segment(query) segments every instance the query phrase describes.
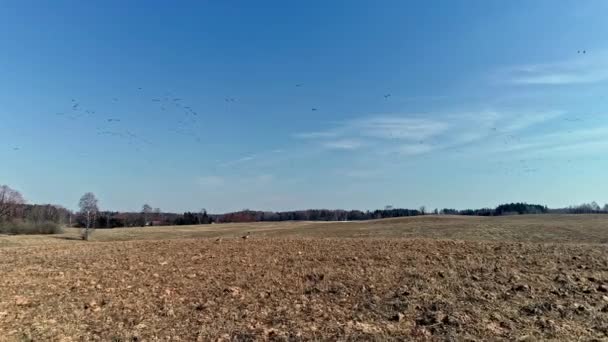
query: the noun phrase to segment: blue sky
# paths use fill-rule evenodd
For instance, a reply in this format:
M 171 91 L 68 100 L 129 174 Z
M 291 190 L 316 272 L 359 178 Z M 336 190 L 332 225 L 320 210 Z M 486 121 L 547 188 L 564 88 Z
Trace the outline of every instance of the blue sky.
M 31 203 L 57 203 L 73 209 L 84 191 L 96 192 L 103 210 L 139 210 L 144 202 L 169 212 L 206 208 L 214 213 L 241 209 L 280 210 L 312 208 L 372 209 L 392 205 L 397 207 L 464 208 L 491 206 L 510 201 L 528 201 L 557 207 L 591 201 L 608 202 L 608 156 L 608 51 L 605 1 L 303 1 L 210 1 L 150 2 L 4 1 L 0 11 L 0 183 L 19 189 Z

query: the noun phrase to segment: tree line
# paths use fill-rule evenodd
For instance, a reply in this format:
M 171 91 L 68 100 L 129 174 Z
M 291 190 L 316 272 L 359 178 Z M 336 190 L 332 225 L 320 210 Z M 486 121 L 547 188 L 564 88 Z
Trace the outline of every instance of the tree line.
M 388 206 L 384 209 L 373 210 L 375 211 L 314 209 L 306 210 L 277 212 L 244 210 L 236 212 L 219 215 L 213 215 L 215 222 L 246 222 L 269 221 L 355 221 L 425 215 L 456 215 L 479 216 L 495 216 L 521 214 L 540 214 L 550 212 L 546 206 L 536 204 L 518 203 L 501 204 L 495 208 L 469 209 L 461 210 L 444 208 L 446 209 L 436 209 L 430 212 L 423 206 L 418 209 L 412 209 L 392 208 L 392 206 Z
M 0 233 L 7 234 L 46 234 L 59 233 L 62 226 L 66 223 L 71 212 L 63 207 L 54 205 L 45 205 L 27 204 L 22 194 L 6 185 L 0 185 Z
M 467 209 L 462 210 L 450 209 L 443 209 L 438 213 L 446 215 L 455 215 L 478 216 L 495 216 L 512 215 L 535 214 L 541 214 L 548 213 L 549 211 L 548 207 L 543 205 L 523 203 L 518 203 L 501 204 L 495 208 Z
M 240 211 L 221 214 L 208 214 L 204 208 L 197 212 L 165 213 L 159 208 L 154 208 L 148 204 L 144 204 L 139 212 L 100 211 L 97 199 L 93 193 L 87 192 L 81 198 L 78 204 L 79 210 L 75 212 L 60 206 L 47 204 L 27 204 L 20 192 L 5 185 L 0 185 L 0 232 L 6 231 L 6 227 L 26 227 L 29 233 L 39 233 L 47 231 L 55 232 L 59 226 L 78 227 L 83 229 L 82 237 L 86 240 L 93 229 L 109 228 L 204 224 L 236 222 L 280 221 L 355 221 L 423 215 L 448 215 L 493 216 L 556 213 L 585 214 L 591 213 L 608 214 L 608 203 L 602 207 L 594 202 L 558 209 L 550 209 L 545 205 L 522 203 L 524 202 L 503 204 L 493 208 L 469 209 L 460 210 L 446 208 L 429 211 L 423 205 L 418 209 L 406 209 L 389 206 L 374 211 L 314 209 L 290 211 L 257 211 L 245 209 Z
M 280 221 L 352 221 L 376 219 L 395 217 L 415 216 L 424 214 L 423 211 L 410 209 L 389 209 L 369 211 L 349 210 L 309 209 L 310 210 L 287 211 L 278 212 L 268 211 L 255 211 L 246 209 L 241 211 L 217 215 L 213 215 L 214 221 L 219 223 L 236 222 Z
M 111 228 L 134 227 L 158 226 L 177 225 L 209 224 L 213 222 L 213 217 L 203 210 L 199 212 L 185 212 L 180 214 L 176 213 L 165 213 L 156 207 L 157 210 L 150 212 L 143 210 L 139 212 L 126 212 L 104 211 L 98 212 L 94 224 L 97 229 Z M 78 216 L 77 226 L 82 227 L 86 224 L 84 217 Z
M 585 203 L 578 205 L 560 209 L 550 209 L 550 212 L 555 213 L 583 214 L 589 214 L 593 213 L 604 214 L 608 214 L 608 204 L 606 204 L 602 207 L 594 201 L 590 203 Z

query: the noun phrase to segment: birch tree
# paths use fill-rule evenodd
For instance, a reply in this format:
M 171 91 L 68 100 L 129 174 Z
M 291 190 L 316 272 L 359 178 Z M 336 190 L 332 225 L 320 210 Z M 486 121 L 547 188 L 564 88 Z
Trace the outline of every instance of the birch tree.
M 86 221 L 86 225 L 81 235 L 84 240 L 88 241 L 94 227 L 93 223 L 95 220 L 96 215 L 99 210 L 98 207 L 98 201 L 95 195 L 90 192 L 86 192 L 81 198 L 79 202 L 80 213 L 85 217 Z

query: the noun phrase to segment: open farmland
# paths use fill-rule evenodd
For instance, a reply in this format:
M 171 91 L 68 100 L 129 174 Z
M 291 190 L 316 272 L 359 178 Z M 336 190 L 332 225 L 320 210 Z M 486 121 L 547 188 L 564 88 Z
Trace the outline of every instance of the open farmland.
M 137 228 L 97 229 L 92 239 L 99 242 L 141 240 L 158 240 L 192 238 L 238 238 L 251 231 L 254 237 L 277 238 L 419 238 L 485 241 L 535 242 L 542 243 L 564 242 L 575 243 L 608 243 L 608 216 L 602 215 L 523 215 L 515 216 L 480 217 L 472 216 L 422 216 L 365 221 L 337 222 L 272 222 L 234 223 L 188 226 L 169 226 Z M 73 244 L 79 237 L 79 229 L 66 229 L 66 233 L 58 235 L 18 236 L 0 236 L 0 247 L 7 247 L 64 243 Z
M 91 243 L 76 240 L 77 232 L 70 230 L 59 236 L 0 236 L 0 328 L 0 340 L 16 341 L 29 340 L 101 341 L 200 340 L 440 340 L 605 340 L 608 335 L 608 249 L 602 244 L 608 240 L 608 217 L 599 215 L 544 215 L 508 217 L 418 217 L 361 222 L 331 223 L 291 222 L 97 230 Z M 239 237 L 249 231 L 252 238 L 244 240 Z

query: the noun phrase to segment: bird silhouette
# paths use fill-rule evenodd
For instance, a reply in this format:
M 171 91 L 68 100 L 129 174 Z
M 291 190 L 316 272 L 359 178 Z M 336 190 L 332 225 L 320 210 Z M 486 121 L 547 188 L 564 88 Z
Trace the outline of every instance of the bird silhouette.
M 384 97 L 386 99 L 387 99 L 392 95 L 390 94 L 385 94 Z
M 317 108 L 313 108 L 310 110 L 314 111 L 317 111 Z
M 250 232 L 247 232 L 247 234 L 241 237 L 244 241 L 245 240 L 249 238 L 251 234 Z
M 304 84 L 297 84 L 294 86 L 299 87 L 300 87 Z

